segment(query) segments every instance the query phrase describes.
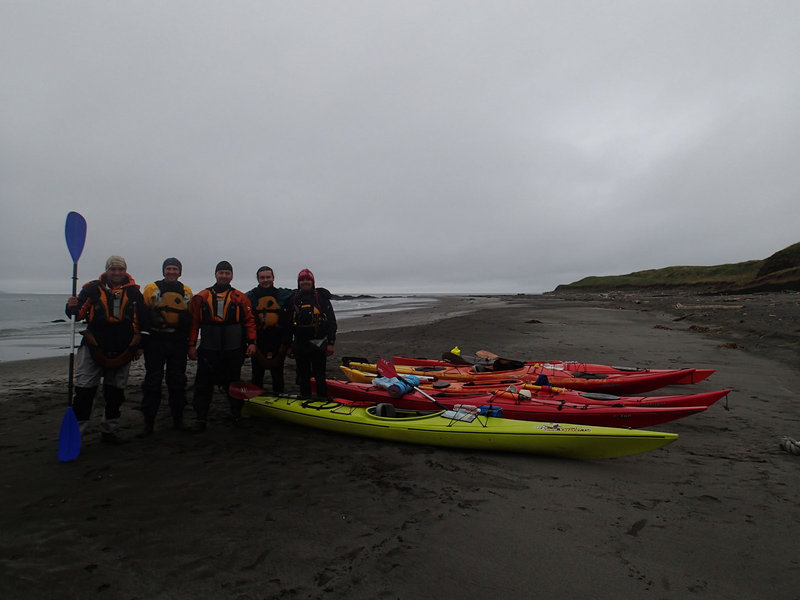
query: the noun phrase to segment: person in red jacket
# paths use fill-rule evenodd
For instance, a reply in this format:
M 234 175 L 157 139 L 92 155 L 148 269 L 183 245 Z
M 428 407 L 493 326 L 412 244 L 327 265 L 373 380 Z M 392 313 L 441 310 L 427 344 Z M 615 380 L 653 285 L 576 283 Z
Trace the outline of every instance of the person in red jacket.
M 241 292 L 232 287 L 233 269 L 229 261 L 221 261 L 215 268 L 216 284 L 199 292 L 192 298 L 191 305 L 192 322 L 188 340 L 188 359 L 198 360 L 193 405 L 198 419 L 194 430 L 205 431 L 214 385 L 226 390 L 230 383 L 241 379 L 241 368 L 246 356 L 252 356 L 256 351 L 256 326 L 249 299 Z M 241 416 L 243 400 L 228 396 L 234 426 L 242 426 Z M 197 348 L 198 336 L 201 342 Z
M 131 360 L 137 360 L 141 355 L 141 331 L 148 326 L 149 316 L 139 287 L 128 273 L 125 259 L 116 255 L 107 258 L 104 272 L 98 279 L 85 284 L 79 295 L 67 298 L 66 315 L 87 321 L 87 329 L 81 332 L 83 339 L 76 356 L 74 409 L 81 431 L 85 431 L 91 414 L 95 395 L 102 379 L 105 404 L 104 417 L 101 427 L 101 440 L 106 443 L 119 443 L 123 441 L 117 434 L 121 406 L 125 399 L 124 390 L 127 383 Z

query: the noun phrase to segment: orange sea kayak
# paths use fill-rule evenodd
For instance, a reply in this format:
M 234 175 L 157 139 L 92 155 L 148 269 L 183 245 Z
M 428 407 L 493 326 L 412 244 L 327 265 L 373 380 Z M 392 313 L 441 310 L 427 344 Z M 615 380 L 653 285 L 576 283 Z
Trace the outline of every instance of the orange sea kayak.
M 670 371 L 639 373 L 595 373 L 567 371 L 538 364 L 502 371 L 479 371 L 468 365 L 441 365 L 416 367 L 397 364 L 397 371 L 401 374 L 409 374 L 436 379 L 501 385 L 505 381 L 518 381 L 526 383 L 541 383 L 541 375 L 546 376 L 548 385 L 584 391 L 590 391 L 614 394 L 634 394 L 645 393 L 665 386 L 677 384 L 692 379 L 695 369 L 685 369 Z M 377 366 L 373 363 L 351 362 L 346 366 L 369 373 L 377 373 Z

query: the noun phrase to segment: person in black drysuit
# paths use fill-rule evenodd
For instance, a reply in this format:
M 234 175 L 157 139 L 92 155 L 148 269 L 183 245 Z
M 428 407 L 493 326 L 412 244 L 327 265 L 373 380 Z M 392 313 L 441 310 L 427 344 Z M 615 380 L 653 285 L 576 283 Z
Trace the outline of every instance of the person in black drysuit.
M 149 309 L 151 318 L 149 331 L 143 332 L 145 374 L 142 384 L 142 397 L 141 408 L 144 418 L 144 429 L 137 437 L 147 437 L 152 435 L 156 418 L 161 402 L 161 383 L 166 380 L 170 410 L 175 430 L 184 430 L 183 413 L 186 401 L 187 340 L 192 319 L 189 308 L 193 291 L 179 280 L 182 273 L 182 264 L 177 258 L 169 257 L 162 264 L 163 279 L 147 284 L 143 293 L 145 305 Z
M 269 370 L 272 382 L 272 392 L 279 395 L 285 391 L 284 378 L 284 363 L 287 349 L 283 344 L 283 334 L 285 315 L 283 308 L 286 303 L 294 294 L 293 290 L 286 288 L 277 288 L 274 284 L 274 270 L 267 266 L 261 266 L 257 272 L 258 286 L 245 294 L 251 302 L 257 330 L 257 351 L 251 358 L 252 382 L 260 388 L 264 388 L 264 378 L 265 370 Z
M 298 288 L 284 306 L 285 315 L 284 344 L 287 349 L 287 355 L 296 361 L 297 379 L 301 397 L 311 397 L 311 376 L 315 379 L 317 396 L 327 398 L 326 371 L 326 359 L 333 354 L 337 329 L 336 317 L 331 302 L 331 294 L 327 289 L 316 287 L 313 273 L 308 269 L 302 269 L 298 275 Z

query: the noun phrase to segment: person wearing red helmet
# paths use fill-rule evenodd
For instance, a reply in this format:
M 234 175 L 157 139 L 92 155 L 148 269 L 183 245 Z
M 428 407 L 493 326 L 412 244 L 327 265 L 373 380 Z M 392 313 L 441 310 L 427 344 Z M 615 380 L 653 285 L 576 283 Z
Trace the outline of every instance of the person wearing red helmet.
M 311 376 L 315 379 L 317 395 L 321 397 L 327 397 L 326 374 L 326 357 L 333 355 L 337 328 L 336 318 L 331 302 L 331 294 L 327 289 L 316 287 L 314 275 L 309 269 L 302 269 L 298 275 L 298 289 L 284 307 L 287 326 L 285 330 L 284 344 L 287 348 L 287 355 L 296 361 L 297 378 L 301 396 L 311 397 Z

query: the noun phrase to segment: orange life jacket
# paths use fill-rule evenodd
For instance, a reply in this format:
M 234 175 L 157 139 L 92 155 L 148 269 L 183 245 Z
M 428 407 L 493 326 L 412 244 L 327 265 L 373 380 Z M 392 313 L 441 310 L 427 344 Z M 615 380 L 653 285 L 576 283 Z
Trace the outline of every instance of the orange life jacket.
M 274 296 L 263 296 L 258 299 L 253 311 L 256 318 L 257 329 L 261 330 L 273 327 L 277 327 L 279 323 L 279 316 L 281 311 L 281 307 Z
M 233 289 L 231 288 L 222 293 L 218 293 L 212 288 L 207 288 L 208 293 L 202 305 L 202 322 L 206 324 L 225 324 L 238 323 L 242 321 L 241 306 L 232 300 L 232 295 Z
M 85 319 L 90 323 L 120 323 L 124 322 L 139 323 L 136 314 L 136 303 L 131 301 L 127 292 L 126 286 L 114 288 L 110 288 L 100 281 L 97 286 L 98 294 L 97 300 L 85 302 L 78 315 L 78 320 Z

